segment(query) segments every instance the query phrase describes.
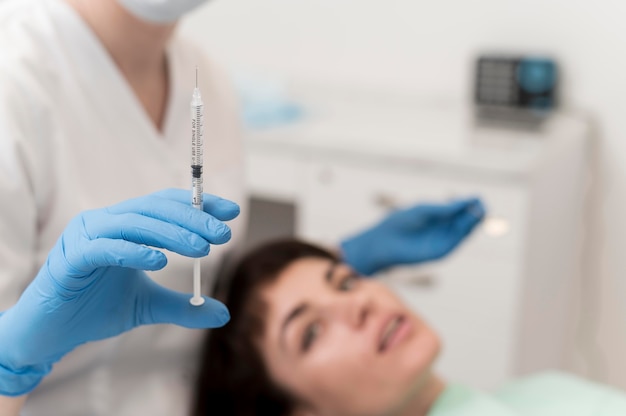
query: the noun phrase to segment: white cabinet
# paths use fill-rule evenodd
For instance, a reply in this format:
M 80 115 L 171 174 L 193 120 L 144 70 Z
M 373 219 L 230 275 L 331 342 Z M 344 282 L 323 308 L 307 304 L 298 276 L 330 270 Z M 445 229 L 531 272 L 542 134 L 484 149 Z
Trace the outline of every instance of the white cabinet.
M 296 126 L 250 135 L 248 153 L 251 190 L 258 197 L 292 201 L 297 207 L 296 231 L 300 237 L 330 245 L 380 219 L 391 209 L 420 202 L 439 201 L 474 195 L 482 197 L 488 209 L 488 219 L 453 255 L 442 261 L 422 266 L 398 268 L 381 276 L 441 334 L 445 346 L 438 368 L 445 378 L 488 389 L 516 375 L 548 368 L 562 368 L 571 340 L 572 288 L 577 282 L 581 215 L 586 167 L 587 126 L 582 121 L 558 115 L 539 130 L 521 131 L 465 125 L 458 127 L 429 125 L 422 136 L 412 121 L 407 123 L 417 139 L 412 143 L 400 132 L 402 119 L 396 117 L 390 130 L 402 137 L 402 146 L 392 145 L 394 137 L 379 138 L 385 120 L 378 121 L 376 137 L 369 136 L 362 125 L 356 126 L 345 142 L 341 132 L 351 131 L 344 121 L 336 130 L 333 125 L 342 117 L 340 112 L 331 116 L 323 115 Z M 450 136 L 450 144 L 437 148 L 420 142 L 417 137 L 431 135 L 445 141 L 447 134 L 463 134 L 462 138 Z M 358 123 L 358 108 L 349 105 L 351 122 Z M 438 109 L 440 122 L 447 119 L 446 114 L 458 110 Z M 357 146 L 354 132 L 358 132 L 365 145 Z M 363 114 L 377 113 L 369 108 Z M 463 120 L 456 115 L 449 120 Z M 410 114 L 406 107 L 401 114 Z

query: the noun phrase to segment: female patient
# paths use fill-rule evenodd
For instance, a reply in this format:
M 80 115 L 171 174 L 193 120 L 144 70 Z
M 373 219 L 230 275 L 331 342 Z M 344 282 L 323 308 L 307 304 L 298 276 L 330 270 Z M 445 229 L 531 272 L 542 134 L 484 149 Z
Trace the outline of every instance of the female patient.
M 267 244 L 248 254 L 237 266 L 228 280 L 228 287 L 217 288 L 231 312 L 231 321 L 226 327 L 212 332 L 205 345 L 202 367 L 196 393 L 195 414 L 304 416 L 349 415 L 507 416 L 522 415 L 612 416 L 626 415 L 626 396 L 619 392 L 563 375 L 549 374 L 534 377 L 508 385 L 489 396 L 457 385 L 446 384 L 432 369 L 440 350 L 440 340 L 433 330 L 381 283 L 360 278 L 333 254 L 315 246 L 293 240 Z

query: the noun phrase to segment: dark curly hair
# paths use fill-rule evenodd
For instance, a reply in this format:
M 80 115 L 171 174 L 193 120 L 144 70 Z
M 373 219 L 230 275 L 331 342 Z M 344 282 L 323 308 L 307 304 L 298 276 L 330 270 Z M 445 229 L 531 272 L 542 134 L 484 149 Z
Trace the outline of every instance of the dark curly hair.
M 217 415 L 222 416 L 251 416 L 262 415 L 285 416 L 291 415 L 299 402 L 293 395 L 276 385 L 270 377 L 255 342 L 261 337 L 264 331 L 264 318 L 267 306 L 260 297 L 260 290 L 275 281 L 278 275 L 289 265 L 298 259 L 313 257 L 339 261 L 336 255 L 322 248 L 296 240 L 283 240 L 265 244 L 250 252 L 241 259 L 230 273 L 226 273 L 216 286 L 216 297 L 224 302 L 230 310 L 231 320 L 225 327 L 209 332 L 203 346 L 200 371 L 195 391 L 193 416 Z

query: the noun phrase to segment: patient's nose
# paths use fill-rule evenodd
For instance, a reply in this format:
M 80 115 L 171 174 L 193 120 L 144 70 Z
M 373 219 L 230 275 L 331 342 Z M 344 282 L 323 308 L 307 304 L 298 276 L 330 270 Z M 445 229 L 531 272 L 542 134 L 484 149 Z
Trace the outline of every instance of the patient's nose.
M 337 296 L 333 301 L 331 309 L 335 319 L 338 319 L 350 326 L 357 329 L 365 326 L 373 311 L 373 303 L 371 299 L 367 294 L 361 293 L 355 293 L 348 296 Z

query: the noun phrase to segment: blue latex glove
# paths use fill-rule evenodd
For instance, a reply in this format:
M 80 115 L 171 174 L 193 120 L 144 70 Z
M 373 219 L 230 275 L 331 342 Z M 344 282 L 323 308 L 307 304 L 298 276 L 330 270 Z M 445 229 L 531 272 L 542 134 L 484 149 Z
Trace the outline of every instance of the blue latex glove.
M 479 199 L 473 198 L 440 205 L 432 204 L 417 205 L 407 209 L 395 211 L 374 227 L 342 242 L 341 246 L 345 261 L 358 272 L 364 275 L 371 275 L 392 266 L 418 263 L 442 258 L 453 250 L 474 228 L 483 219 L 485 212 L 484 206 Z
M 160 286 L 150 279 L 143 270 L 160 270 L 168 263 L 164 254 L 147 246 L 159 247 L 190 257 L 207 256 L 211 244 L 224 244 L 231 238 L 230 228 L 221 221 L 231 220 L 239 214 L 239 207 L 235 203 L 210 195 L 204 195 L 204 212 L 190 207 L 190 191 L 171 189 L 101 209 L 84 212 L 73 219 L 61 235 L 38 274 L 15 305 L 0 316 L 0 395 L 17 396 L 30 392 L 63 356 L 81 344 L 115 336 L 140 325 L 167 323 L 190 328 L 208 328 L 223 326 L 230 318 L 227 308 L 220 302 L 207 298 L 200 308 L 189 304 L 190 295 L 175 292 Z

